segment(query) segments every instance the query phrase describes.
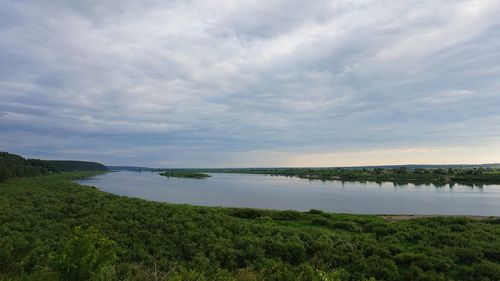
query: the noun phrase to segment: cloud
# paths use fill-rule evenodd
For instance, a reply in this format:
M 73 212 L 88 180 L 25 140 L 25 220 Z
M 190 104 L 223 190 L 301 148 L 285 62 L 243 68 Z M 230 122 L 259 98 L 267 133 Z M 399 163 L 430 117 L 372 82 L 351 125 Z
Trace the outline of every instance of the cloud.
M 499 139 L 500 69 L 497 63 L 500 58 L 500 4 L 496 1 L 364 1 L 266 1 L 113 1 L 43 1 L 3 1 L 0 6 L 0 148 L 30 156 L 57 158 L 83 158 L 113 164 L 132 164 L 164 166 L 243 166 L 297 164 L 297 154 L 307 163 L 320 163 L 318 154 L 340 154 L 355 151 L 372 151 L 426 147 L 459 147 L 465 151 Z M 472 158 L 464 153 L 463 162 Z

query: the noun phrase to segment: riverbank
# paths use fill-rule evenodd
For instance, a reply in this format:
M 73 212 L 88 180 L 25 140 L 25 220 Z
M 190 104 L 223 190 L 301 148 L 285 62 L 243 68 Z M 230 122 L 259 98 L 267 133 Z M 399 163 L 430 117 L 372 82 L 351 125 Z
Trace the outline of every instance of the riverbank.
M 476 220 L 463 217 L 443 217 L 421 218 L 391 222 L 375 215 L 354 215 L 327 213 L 317 210 L 306 212 L 235 208 L 201 207 L 154 202 L 114 195 L 70 182 L 77 177 L 89 176 L 89 173 L 63 173 L 29 178 L 16 178 L 0 184 L 0 246 L 0 280 L 58 280 L 73 268 L 71 264 L 87 265 L 86 255 L 102 254 L 102 272 L 104 280 L 150 280 L 159 275 L 175 280 L 286 280 L 300 278 L 304 280 L 368 280 L 372 277 L 377 280 L 401 280 L 418 279 L 493 280 L 499 275 L 500 267 L 497 262 L 500 255 L 500 226 L 498 219 Z
M 405 167 L 397 168 L 246 168 L 216 169 L 199 169 L 200 172 L 235 173 L 250 174 L 259 174 L 281 176 L 296 177 L 304 179 L 326 181 L 361 182 L 391 182 L 397 185 L 412 184 L 420 185 L 431 184 L 438 186 L 459 184 L 470 185 L 500 184 L 500 171 L 495 167 L 484 168 L 482 167 L 461 167 L 442 169 L 444 168 L 415 168 L 409 169 Z

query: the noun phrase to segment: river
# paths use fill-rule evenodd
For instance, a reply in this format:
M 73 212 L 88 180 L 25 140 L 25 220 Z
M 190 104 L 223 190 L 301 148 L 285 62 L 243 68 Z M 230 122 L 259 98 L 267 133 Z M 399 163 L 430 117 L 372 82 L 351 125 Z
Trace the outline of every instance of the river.
M 205 179 L 167 178 L 151 172 L 139 172 L 122 171 L 103 174 L 87 179 L 76 181 L 81 184 L 94 186 L 103 191 L 120 195 L 162 202 L 179 203 L 206 206 L 243 207 L 274 209 L 290 209 L 302 211 L 317 209 L 333 212 L 364 214 L 415 214 L 500 216 L 500 185 L 486 185 L 482 187 L 474 187 L 459 185 L 439 187 L 432 185 L 419 185 L 409 184 L 396 186 L 391 183 L 366 183 L 330 181 L 325 182 L 291 177 L 260 175 L 242 174 L 210 173 L 212 177 Z

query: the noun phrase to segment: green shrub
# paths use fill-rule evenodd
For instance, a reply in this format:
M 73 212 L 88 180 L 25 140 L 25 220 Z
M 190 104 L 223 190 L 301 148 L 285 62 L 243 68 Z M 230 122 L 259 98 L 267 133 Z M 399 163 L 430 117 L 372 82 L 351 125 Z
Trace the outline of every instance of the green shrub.
M 114 274 L 114 264 L 117 259 L 117 248 L 116 243 L 101 235 L 95 228 L 82 229 L 81 227 L 76 227 L 72 236 L 64 245 L 63 252 L 54 257 L 54 268 L 61 280 L 83 281 L 94 280 L 109 280 Z

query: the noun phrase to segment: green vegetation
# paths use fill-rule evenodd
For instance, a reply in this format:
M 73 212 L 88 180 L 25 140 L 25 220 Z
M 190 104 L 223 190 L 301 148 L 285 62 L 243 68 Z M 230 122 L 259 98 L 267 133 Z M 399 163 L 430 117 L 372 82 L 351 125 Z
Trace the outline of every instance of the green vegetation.
M 8 179 L 14 177 L 24 177 L 35 176 L 51 172 L 56 172 L 57 170 L 55 167 L 44 161 L 35 159 L 26 159 L 18 155 L 12 154 L 5 152 L 0 152 L 0 182 L 6 181 Z
M 60 172 L 86 171 L 106 171 L 108 170 L 106 166 L 100 163 L 95 162 L 79 161 L 56 160 L 42 160 L 45 162 L 53 166 Z
M 91 173 L 59 173 L 26 178 L 14 178 L 0 184 L 0 280 L 260 280 L 497 280 L 500 275 L 500 219 L 489 219 L 479 221 L 457 217 L 423 218 L 391 222 L 375 216 L 332 214 L 316 210 L 307 212 L 199 207 L 151 202 L 143 200 L 117 196 L 71 182 L 74 178 L 87 176 Z
M 80 161 L 58 161 L 50 160 L 30 159 L 26 159 L 18 155 L 12 154 L 5 152 L 0 152 L 0 182 L 6 181 L 8 179 L 14 177 L 26 177 L 35 176 L 48 173 L 53 173 L 69 171 L 105 171 L 108 169 L 100 163 Z
M 500 184 L 500 171 L 495 168 L 471 167 L 461 167 L 444 169 L 442 168 L 416 168 L 399 167 L 395 168 L 259 168 L 237 169 L 204 169 L 199 171 L 210 172 L 237 173 L 260 174 L 283 176 L 291 176 L 314 180 L 324 180 L 354 181 L 363 182 L 369 181 L 376 182 L 393 182 L 396 184 L 406 184 L 410 183 L 421 184 L 433 184 L 437 185 L 452 184 L 478 185 L 485 184 Z
M 168 169 L 170 170 L 162 170 L 162 171 L 159 175 L 167 177 L 187 178 L 200 179 L 207 178 L 211 176 L 205 173 L 198 172 L 187 170 Z

